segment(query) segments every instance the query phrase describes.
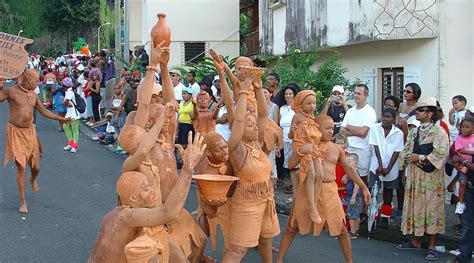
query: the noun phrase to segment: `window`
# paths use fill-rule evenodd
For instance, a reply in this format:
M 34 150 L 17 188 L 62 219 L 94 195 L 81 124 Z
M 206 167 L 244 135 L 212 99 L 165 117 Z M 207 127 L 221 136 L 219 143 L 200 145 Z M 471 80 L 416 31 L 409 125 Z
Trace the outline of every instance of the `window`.
M 272 9 L 282 6 L 286 4 L 286 0 L 268 0 L 268 6 L 271 10 Z
M 196 63 L 201 60 L 204 59 L 205 55 L 206 47 L 206 43 L 204 42 L 188 42 L 184 43 L 184 63 Z
M 403 68 L 383 68 L 382 71 L 383 80 L 382 81 L 382 101 L 386 96 L 391 95 L 398 97 L 401 101 L 403 101 L 403 97 L 404 77 Z

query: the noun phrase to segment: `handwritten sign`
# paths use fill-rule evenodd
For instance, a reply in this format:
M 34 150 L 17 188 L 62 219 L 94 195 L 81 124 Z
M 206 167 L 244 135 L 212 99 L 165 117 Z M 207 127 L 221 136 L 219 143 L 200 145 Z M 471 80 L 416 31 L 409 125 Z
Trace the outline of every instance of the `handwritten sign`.
M 24 48 L 28 44 L 33 43 L 33 40 L 14 35 L 8 34 L 9 33 L 0 32 L 0 78 L 10 79 L 18 77 L 25 69 L 28 59 L 28 54 Z

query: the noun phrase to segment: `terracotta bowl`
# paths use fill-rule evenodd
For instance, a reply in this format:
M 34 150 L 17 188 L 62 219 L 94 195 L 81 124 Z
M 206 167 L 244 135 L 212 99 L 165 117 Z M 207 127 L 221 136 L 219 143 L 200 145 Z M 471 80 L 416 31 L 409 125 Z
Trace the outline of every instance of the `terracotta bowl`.
M 193 178 L 196 182 L 201 192 L 202 197 L 207 201 L 225 201 L 227 198 L 227 194 L 232 184 L 239 179 L 238 177 L 222 175 L 208 174 L 200 174 L 198 175 L 194 175 Z

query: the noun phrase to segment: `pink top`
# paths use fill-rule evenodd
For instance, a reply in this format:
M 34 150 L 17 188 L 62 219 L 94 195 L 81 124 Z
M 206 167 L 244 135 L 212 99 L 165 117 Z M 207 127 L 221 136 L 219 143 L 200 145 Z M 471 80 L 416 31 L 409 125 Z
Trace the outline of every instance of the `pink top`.
M 474 137 L 473 135 L 467 136 L 459 135 L 456 140 L 454 146 L 454 148 L 455 152 L 465 160 L 470 161 L 472 161 L 472 159 L 471 155 L 461 154 L 457 152 L 461 149 L 464 149 L 470 151 L 474 151 Z

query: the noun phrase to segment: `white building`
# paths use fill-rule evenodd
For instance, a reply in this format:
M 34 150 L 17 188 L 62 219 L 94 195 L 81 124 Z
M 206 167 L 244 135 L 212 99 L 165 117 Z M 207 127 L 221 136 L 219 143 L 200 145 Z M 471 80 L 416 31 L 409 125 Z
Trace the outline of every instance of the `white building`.
M 171 29 L 171 44 L 170 46 L 171 54 L 169 66 L 182 65 L 194 58 L 198 58 L 208 54 L 210 47 L 216 50 L 223 56 L 235 57 L 239 55 L 239 0 L 233 0 L 128 0 L 129 16 L 129 47 L 132 48 L 138 45 L 144 45 L 149 52 L 150 31 L 157 21 L 157 13 L 167 13 L 166 22 Z
M 461 94 L 468 98 L 468 105 L 474 105 L 474 34 L 474 0 L 454 0 L 450 1 L 434 0 L 307 0 L 303 1 L 293 0 L 264 0 L 259 2 L 259 31 L 260 49 L 263 54 L 278 55 L 287 53 L 290 43 L 296 43 L 298 47 L 305 49 L 312 43 L 316 43 L 320 52 L 320 62 L 336 51 L 340 53 L 343 65 L 348 68 L 347 77 L 352 79 L 359 78 L 370 87 L 370 103 L 380 112 L 383 96 L 390 94 L 401 97 L 404 84 L 411 82 L 417 82 L 422 87 L 422 96 L 433 96 L 438 97 L 446 115 L 451 108 L 451 98 L 455 95 Z

